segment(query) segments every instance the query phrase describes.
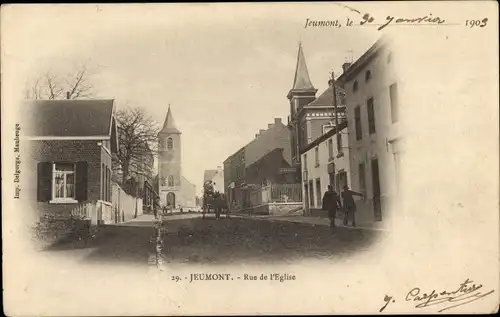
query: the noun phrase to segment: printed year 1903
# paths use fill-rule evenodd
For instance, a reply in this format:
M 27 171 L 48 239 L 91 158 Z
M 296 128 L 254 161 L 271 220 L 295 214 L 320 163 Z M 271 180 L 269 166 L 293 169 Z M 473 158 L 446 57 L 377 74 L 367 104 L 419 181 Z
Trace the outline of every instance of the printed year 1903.
M 466 20 L 465 22 L 465 26 L 467 26 L 471 28 L 477 27 L 481 27 L 481 28 L 486 26 L 488 21 L 488 18 L 484 18 L 481 20 L 478 19 L 474 20 Z

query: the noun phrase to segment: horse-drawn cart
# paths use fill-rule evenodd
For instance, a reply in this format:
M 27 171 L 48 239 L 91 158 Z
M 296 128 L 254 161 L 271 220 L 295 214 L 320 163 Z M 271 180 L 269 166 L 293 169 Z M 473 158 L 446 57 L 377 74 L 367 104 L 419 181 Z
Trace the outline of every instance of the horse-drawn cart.
M 202 208 L 203 218 L 205 218 L 205 214 L 211 213 L 211 212 L 215 213 L 216 219 L 220 219 L 221 212 L 225 212 L 226 218 L 229 218 L 229 208 L 228 208 L 225 195 L 214 190 L 213 186 L 211 182 L 207 182 L 204 186 L 204 191 Z

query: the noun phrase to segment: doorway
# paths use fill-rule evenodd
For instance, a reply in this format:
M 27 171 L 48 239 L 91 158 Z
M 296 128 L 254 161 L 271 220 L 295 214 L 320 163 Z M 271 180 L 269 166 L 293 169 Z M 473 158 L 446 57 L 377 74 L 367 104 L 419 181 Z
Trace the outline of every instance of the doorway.
M 372 159 L 371 162 L 372 177 L 373 189 L 373 200 L 374 216 L 376 221 L 382 221 L 381 205 L 381 201 L 380 197 L 381 195 L 380 190 L 379 167 L 378 163 L 378 159 Z
M 308 185 L 306 182 L 304 185 L 304 204 L 306 215 L 310 214 L 309 213 L 309 198 L 308 191 L 309 193 Z
M 175 206 L 175 198 L 176 198 L 174 193 L 170 192 L 167 195 L 167 206 L 172 206 L 170 207 L 175 208 L 176 204 Z
M 321 183 L 320 178 L 317 178 L 316 181 L 316 206 L 317 208 L 321 208 L 322 202 L 321 187 Z
M 311 179 L 309 182 L 309 206 L 312 207 L 313 207 L 314 201 L 314 193 L 313 182 Z

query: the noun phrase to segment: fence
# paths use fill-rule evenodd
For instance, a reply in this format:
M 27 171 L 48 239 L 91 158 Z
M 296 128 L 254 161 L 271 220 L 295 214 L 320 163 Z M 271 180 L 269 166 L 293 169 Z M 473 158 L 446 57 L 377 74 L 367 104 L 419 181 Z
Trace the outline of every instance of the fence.
M 135 218 L 143 214 L 143 202 L 141 198 L 137 198 L 127 194 L 118 184 L 114 183 L 112 185 L 112 201 L 113 219 L 115 223 L 127 221 Z
M 72 209 L 71 214 L 72 218 L 90 220 L 92 224 L 109 224 L 113 222 L 112 215 L 112 207 L 111 203 L 99 200 L 95 202 L 84 203 L 86 204 L 80 204 L 76 207 Z
M 302 193 L 301 184 L 273 184 L 263 187 L 261 190 L 262 203 L 279 202 L 302 202 Z
M 249 186 L 243 189 L 242 190 L 242 202 L 241 206 L 244 208 L 258 206 L 269 203 L 281 203 L 302 202 L 302 195 L 301 184 L 273 184 L 263 187 L 256 185 Z

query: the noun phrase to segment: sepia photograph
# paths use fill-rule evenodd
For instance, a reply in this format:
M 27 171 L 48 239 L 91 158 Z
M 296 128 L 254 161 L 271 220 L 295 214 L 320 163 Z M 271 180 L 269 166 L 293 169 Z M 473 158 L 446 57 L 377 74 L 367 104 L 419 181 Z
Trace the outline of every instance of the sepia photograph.
M 381 2 L 146 4 L 31 4 L 2 6 L 2 205 L 5 315 L 75 316 L 148 315 L 494 313 L 499 309 L 498 88 L 498 28 L 498 5 L 491 2 L 442 2 L 402 3 Z

